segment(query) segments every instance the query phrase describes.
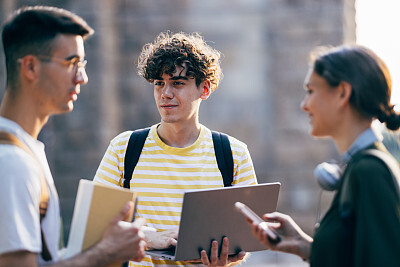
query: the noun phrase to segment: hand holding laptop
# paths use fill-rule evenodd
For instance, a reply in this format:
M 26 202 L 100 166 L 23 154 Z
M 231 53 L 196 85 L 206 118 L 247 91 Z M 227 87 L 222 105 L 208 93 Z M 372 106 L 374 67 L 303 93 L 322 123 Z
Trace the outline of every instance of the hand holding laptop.
M 229 240 L 227 237 L 223 237 L 221 252 L 222 253 L 218 254 L 218 242 L 214 240 L 212 242 L 210 259 L 208 256 L 206 250 L 202 250 L 201 253 L 201 261 L 204 265 L 209 266 L 226 266 L 229 264 L 242 261 L 245 257 L 246 256 L 246 252 L 240 251 L 238 254 L 229 256 L 228 254 L 229 248 Z M 219 257 L 217 256 L 220 255 Z
M 188 191 L 184 193 L 181 216 L 179 227 L 179 237 L 176 247 L 173 246 L 165 250 L 146 250 L 146 254 L 156 257 L 177 261 L 192 261 L 194 258 L 198 262 L 214 264 L 220 264 L 226 262 L 235 262 L 243 259 L 245 253 L 240 251 L 252 252 L 266 249 L 264 245 L 254 238 L 246 222 L 234 208 L 234 203 L 238 201 L 247 203 L 255 211 L 259 214 L 262 212 L 274 212 L 276 208 L 280 187 L 280 183 L 268 183 L 264 184 L 207 189 Z M 221 257 L 219 252 L 226 256 Z
M 200 262 L 208 266 L 224 266 L 229 265 L 233 263 L 242 261 L 246 257 L 247 253 L 242 251 L 237 254 L 233 255 L 229 255 L 229 241 L 228 237 L 224 237 L 222 242 L 221 250 L 219 254 L 218 248 L 219 246 L 217 241 L 212 241 L 210 255 L 207 255 L 206 250 L 201 250 L 200 253 L 201 258 L 197 260 L 192 260 L 186 261 L 192 263 L 198 263 Z
M 164 249 L 168 248 L 172 246 L 176 246 L 179 228 L 178 227 L 173 229 L 162 231 L 157 232 L 156 229 L 149 227 L 144 227 L 143 231 L 145 235 L 145 240 L 147 244 L 147 248 L 150 249 Z

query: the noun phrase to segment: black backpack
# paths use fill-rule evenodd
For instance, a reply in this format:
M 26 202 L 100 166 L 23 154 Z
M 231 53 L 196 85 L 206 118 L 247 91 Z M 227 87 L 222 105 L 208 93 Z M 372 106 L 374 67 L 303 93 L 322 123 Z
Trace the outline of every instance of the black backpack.
M 224 187 L 231 186 L 233 181 L 233 160 L 231 148 L 229 140 L 227 135 L 219 132 L 212 131 L 212 135 L 216 157 L 218 167 L 222 175 L 224 183 Z M 124 188 L 130 188 L 130 181 L 135 167 L 138 161 L 147 136 L 151 128 L 145 128 L 133 131 L 130 137 L 126 151 L 124 165 L 124 175 L 125 179 L 124 184 Z

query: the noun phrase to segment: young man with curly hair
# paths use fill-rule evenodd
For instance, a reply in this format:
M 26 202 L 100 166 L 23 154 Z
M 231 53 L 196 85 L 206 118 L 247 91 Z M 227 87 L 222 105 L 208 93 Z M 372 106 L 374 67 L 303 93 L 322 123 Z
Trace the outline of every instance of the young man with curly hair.
M 126 205 L 110 225 L 100 241 L 80 254 L 63 261 L 59 255 L 60 229 L 61 231 L 59 201 L 53 178 L 47 161 L 43 143 L 37 140 L 37 136 L 51 115 L 70 112 L 80 92 L 80 86 L 86 84 L 88 80 L 85 69 L 85 59 L 84 40 L 93 33 L 93 29 L 80 17 L 64 9 L 42 6 L 33 6 L 20 8 L 12 14 L 5 24 L 2 33 L 2 38 L 7 70 L 7 87 L 0 106 L 0 239 L 0 267 L 22 266 L 26 267 L 47 266 L 105 266 L 114 262 L 122 262 L 131 259 L 139 261 L 144 257 L 144 236 L 140 229 L 140 221 L 123 228 L 117 223 L 124 219 L 133 208 L 132 203 Z
M 154 42 L 145 45 L 139 58 L 138 73 L 154 86 L 154 98 L 162 121 L 151 127 L 146 139 L 140 156 L 130 181 L 130 188 L 138 192 L 137 217 L 146 219 L 145 239 L 149 248 L 160 249 L 175 245 L 181 212 L 183 194 L 186 190 L 223 187 L 224 183 L 216 161 L 211 131 L 199 122 L 199 110 L 201 102 L 207 99 L 217 87 L 222 77 L 220 62 L 220 52 L 209 46 L 199 34 L 171 33 L 167 32 L 159 35 Z M 127 146 L 132 130 L 120 134 L 112 140 L 101 162 L 94 179 L 96 182 L 117 187 L 124 186 L 124 162 Z M 217 241 L 213 241 L 210 259 L 204 249 L 196 262 L 183 262 L 164 260 L 148 256 L 140 263 L 131 263 L 135 266 L 170 266 L 195 265 L 222 266 L 233 265 L 242 261 L 246 253 L 241 252 L 235 256 L 228 257 L 229 240 L 225 237 L 219 254 Z M 229 137 L 234 161 L 234 176 L 232 185 L 247 185 L 257 183 L 251 158 L 246 145 L 233 137 Z

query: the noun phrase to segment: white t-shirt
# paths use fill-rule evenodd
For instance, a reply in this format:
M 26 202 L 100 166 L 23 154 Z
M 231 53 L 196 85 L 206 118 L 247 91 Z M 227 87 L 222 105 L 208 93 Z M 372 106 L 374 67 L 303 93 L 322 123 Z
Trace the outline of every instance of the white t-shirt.
M 37 161 L 23 149 L 13 145 L 0 144 L 0 210 L 1 214 L 0 219 L 0 254 L 16 251 L 24 250 L 39 254 L 38 260 L 39 264 L 44 262 L 40 255 L 42 246 L 41 241 L 41 235 L 39 207 L 41 192 L 41 187 L 40 170 L 37 165 Z M 49 187 L 50 193 L 47 213 L 42 223 L 44 234 L 48 248 L 52 256 L 53 261 L 58 261 L 58 255 L 57 257 L 60 234 L 60 214 L 59 201 L 52 176 L 50 171 L 45 153 L 43 143 L 33 138 L 27 133 L 16 123 L 3 117 L 0 117 L 0 131 L 5 131 L 13 134 L 21 141 L 27 145 L 36 156 L 39 161 Z

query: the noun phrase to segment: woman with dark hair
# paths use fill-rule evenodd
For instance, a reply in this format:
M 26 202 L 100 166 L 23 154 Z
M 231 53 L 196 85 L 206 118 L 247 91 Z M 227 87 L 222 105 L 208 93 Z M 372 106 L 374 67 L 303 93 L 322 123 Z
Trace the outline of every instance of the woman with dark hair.
M 341 169 L 333 187 L 337 190 L 330 208 L 320 223 L 313 238 L 304 233 L 289 216 L 277 212 L 263 215 L 265 219 L 273 230 L 281 236 L 281 242 L 272 242 L 261 225 L 252 225 L 253 234 L 269 249 L 295 254 L 310 262 L 312 266 L 400 266 L 400 219 L 399 166 L 383 145 L 381 137 L 371 129 L 372 120 L 376 118 L 387 125 L 388 129 L 395 130 L 400 127 L 400 116 L 393 110 L 393 106 L 389 103 L 391 91 L 391 83 L 389 71 L 383 61 L 367 48 L 359 46 L 341 46 L 339 47 L 316 51 L 312 56 L 310 69 L 305 80 L 306 95 L 300 106 L 309 116 L 311 127 L 311 135 L 317 137 L 332 137 L 341 155 Z

